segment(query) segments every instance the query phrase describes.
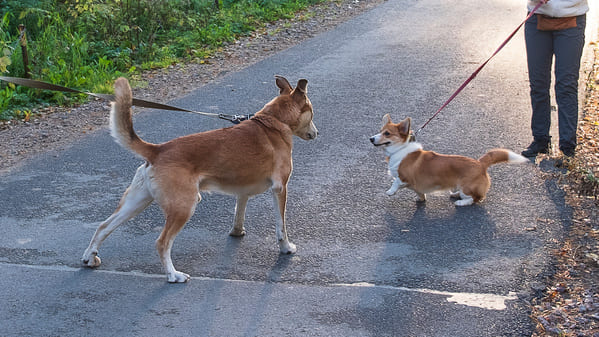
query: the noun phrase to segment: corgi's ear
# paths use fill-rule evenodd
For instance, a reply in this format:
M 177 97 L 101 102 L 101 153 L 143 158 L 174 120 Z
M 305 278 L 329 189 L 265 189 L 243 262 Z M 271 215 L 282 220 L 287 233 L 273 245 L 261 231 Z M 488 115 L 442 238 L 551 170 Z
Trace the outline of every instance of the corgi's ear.
M 399 127 L 399 131 L 404 134 L 408 134 L 410 133 L 411 125 L 411 119 L 412 118 L 408 117 L 407 118 L 400 122 L 398 126 Z
M 275 75 L 276 80 L 276 84 L 277 86 L 280 90 L 280 94 L 290 94 L 292 90 L 292 88 L 290 84 L 287 79 L 281 76 L 277 75 Z
M 382 119 L 382 127 L 383 127 L 388 124 L 392 123 L 392 122 L 391 118 L 389 114 L 385 114 Z

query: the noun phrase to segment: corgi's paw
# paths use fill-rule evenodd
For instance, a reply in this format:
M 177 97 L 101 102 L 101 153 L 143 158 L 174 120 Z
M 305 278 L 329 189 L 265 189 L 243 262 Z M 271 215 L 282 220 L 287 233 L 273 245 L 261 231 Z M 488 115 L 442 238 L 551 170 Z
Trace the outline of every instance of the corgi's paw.
M 389 190 L 385 191 L 388 196 L 391 196 L 395 194 L 398 190 L 407 186 L 407 184 L 402 182 L 399 178 L 396 178 L 393 182 L 393 183 Z
M 473 204 L 473 198 L 469 197 L 458 200 L 453 203 L 457 206 L 468 206 Z
M 425 202 L 426 200 L 426 195 L 421 193 L 418 193 L 418 200 L 416 201 L 421 202 Z

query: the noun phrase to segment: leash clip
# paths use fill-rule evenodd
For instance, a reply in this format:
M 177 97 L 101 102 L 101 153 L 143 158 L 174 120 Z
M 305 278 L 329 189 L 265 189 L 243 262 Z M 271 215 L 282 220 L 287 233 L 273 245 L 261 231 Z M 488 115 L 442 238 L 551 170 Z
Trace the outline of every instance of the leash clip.
M 414 132 L 410 132 L 409 136 L 408 140 L 409 138 L 409 142 L 415 142 L 416 140 L 415 134 Z
M 242 115 L 228 115 L 221 113 L 217 116 L 222 119 L 227 120 L 235 124 L 238 124 L 243 121 L 250 119 L 253 115 L 254 114 Z

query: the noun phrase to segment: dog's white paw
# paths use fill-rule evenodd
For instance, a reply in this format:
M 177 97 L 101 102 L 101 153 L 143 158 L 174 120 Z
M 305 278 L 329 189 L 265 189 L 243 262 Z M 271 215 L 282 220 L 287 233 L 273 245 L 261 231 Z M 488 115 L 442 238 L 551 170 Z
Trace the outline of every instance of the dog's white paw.
M 171 283 L 183 283 L 187 282 L 190 278 L 190 275 L 177 271 L 175 271 L 175 272 L 167 274 L 168 282 Z
M 399 178 L 395 178 L 397 179 L 394 179 L 393 183 L 390 189 L 386 191 L 387 196 L 391 196 L 395 194 L 399 189 L 404 188 L 407 186 L 407 183 L 403 183 Z
M 86 266 L 92 268 L 93 268 L 97 267 L 101 265 L 101 259 L 97 256 L 97 252 L 95 252 L 88 254 L 87 252 L 83 255 L 82 259 L 82 263 Z
M 473 198 L 466 198 L 464 199 L 458 200 L 453 203 L 457 206 L 467 206 L 472 205 L 474 201 Z
M 297 249 L 295 244 L 292 243 L 286 240 L 281 240 L 279 243 L 280 253 L 283 254 L 291 254 L 295 253 Z

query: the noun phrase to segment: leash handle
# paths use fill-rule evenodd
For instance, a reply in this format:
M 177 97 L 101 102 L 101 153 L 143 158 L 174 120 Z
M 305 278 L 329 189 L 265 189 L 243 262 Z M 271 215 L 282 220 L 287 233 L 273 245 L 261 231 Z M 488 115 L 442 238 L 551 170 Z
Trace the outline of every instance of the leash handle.
M 527 16 L 523 22 L 519 24 L 516 28 L 501 44 L 490 57 L 475 70 L 470 76 L 450 97 L 414 134 L 415 136 L 434 119 L 455 97 L 471 82 L 486 65 L 490 61 L 513 37 L 518 31 L 534 14 L 542 5 L 546 4 L 550 0 L 540 0 L 538 4 L 534 8 Z

